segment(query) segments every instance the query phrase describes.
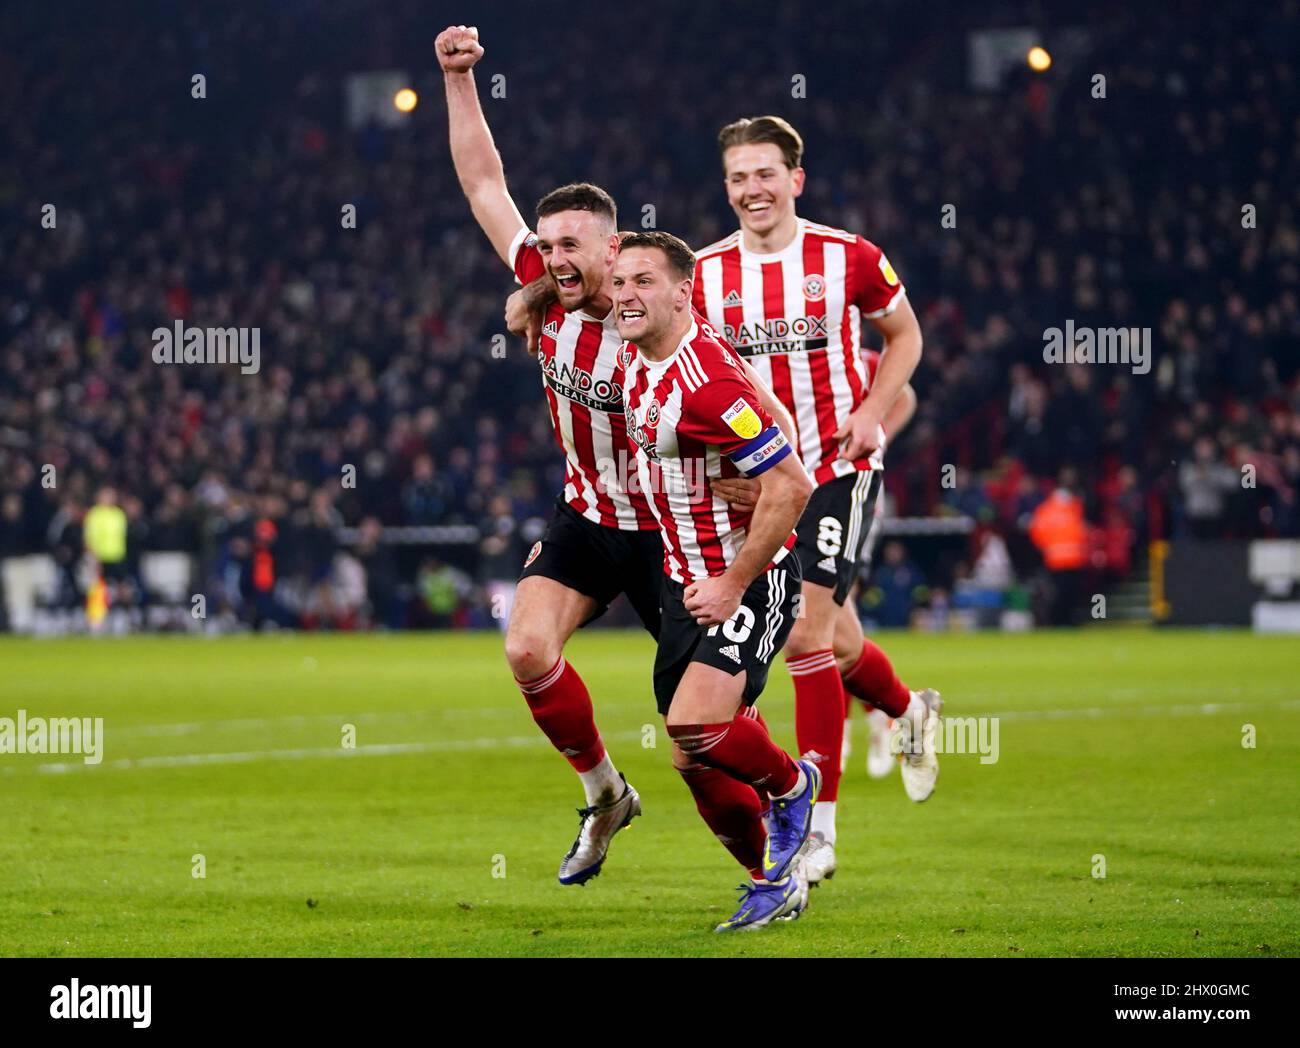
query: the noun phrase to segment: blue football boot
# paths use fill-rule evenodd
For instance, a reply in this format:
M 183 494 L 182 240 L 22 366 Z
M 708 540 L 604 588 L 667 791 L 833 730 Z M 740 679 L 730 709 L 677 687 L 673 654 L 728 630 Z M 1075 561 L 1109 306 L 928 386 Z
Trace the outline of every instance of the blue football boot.
M 740 930 L 749 931 L 761 928 L 776 920 L 795 920 L 805 908 L 808 900 L 808 886 L 802 871 L 802 864 L 798 863 L 787 877 L 777 882 L 754 881 L 738 887 L 743 894 L 739 908 L 730 918 L 717 926 L 715 932 L 723 932 Z
M 763 872 L 768 881 L 776 882 L 784 878 L 809 837 L 814 805 L 821 786 L 821 773 L 811 761 L 801 760 L 796 763 L 804 773 L 806 780 L 804 789 L 790 799 L 772 799 L 770 808 L 764 817 L 768 833 L 763 859 Z

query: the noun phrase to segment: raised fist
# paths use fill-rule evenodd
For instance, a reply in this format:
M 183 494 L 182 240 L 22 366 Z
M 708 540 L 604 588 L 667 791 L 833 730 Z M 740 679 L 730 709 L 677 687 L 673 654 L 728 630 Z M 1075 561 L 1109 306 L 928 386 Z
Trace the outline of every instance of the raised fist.
M 475 65 L 484 54 L 484 49 L 478 41 L 478 27 L 459 25 L 449 27 L 439 34 L 435 43 L 435 49 L 439 63 L 444 72 L 466 73 Z

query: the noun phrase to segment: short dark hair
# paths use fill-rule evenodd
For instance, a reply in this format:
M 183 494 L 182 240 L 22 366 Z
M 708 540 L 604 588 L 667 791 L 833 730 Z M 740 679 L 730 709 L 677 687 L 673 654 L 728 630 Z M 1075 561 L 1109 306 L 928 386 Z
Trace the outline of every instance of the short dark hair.
M 718 140 L 720 151 L 724 158 L 727 150 L 735 146 L 754 143 L 769 143 L 777 145 L 787 166 L 792 170 L 801 166 L 804 144 L 800 135 L 787 120 L 778 116 L 768 115 L 758 117 L 742 118 L 723 127 L 719 133 Z
M 613 199 L 606 191 L 595 185 L 588 183 L 573 183 L 553 189 L 539 200 L 536 207 L 536 213 L 538 218 L 569 210 L 586 211 L 607 219 L 613 229 L 617 229 L 617 210 Z
M 684 241 L 672 234 L 662 231 L 632 232 L 624 236 L 619 245 L 619 253 L 631 248 L 655 248 L 661 250 L 666 257 L 670 268 L 680 279 L 693 279 L 695 274 L 696 259 L 694 254 Z

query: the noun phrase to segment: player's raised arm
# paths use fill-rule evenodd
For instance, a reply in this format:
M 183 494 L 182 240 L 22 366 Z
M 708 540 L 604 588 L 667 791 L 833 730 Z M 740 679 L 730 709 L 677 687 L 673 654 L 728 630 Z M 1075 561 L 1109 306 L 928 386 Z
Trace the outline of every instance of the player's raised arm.
M 443 72 L 447 103 L 451 154 L 458 178 L 476 219 L 497 253 L 508 266 L 514 265 L 509 253 L 525 223 L 507 188 L 502 162 L 482 111 L 472 70 L 484 53 L 476 27 L 450 26 L 437 37 L 435 49 Z

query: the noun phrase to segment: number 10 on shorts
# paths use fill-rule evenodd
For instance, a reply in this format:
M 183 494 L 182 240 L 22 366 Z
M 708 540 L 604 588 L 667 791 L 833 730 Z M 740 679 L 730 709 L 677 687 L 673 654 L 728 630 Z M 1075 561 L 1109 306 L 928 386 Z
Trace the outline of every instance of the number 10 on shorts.
M 755 614 L 750 608 L 742 604 L 732 616 L 722 624 L 710 627 L 707 632 L 707 636 L 711 637 L 716 636 L 720 626 L 725 637 L 732 642 L 741 643 L 747 640 L 752 631 L 755 621 Z

